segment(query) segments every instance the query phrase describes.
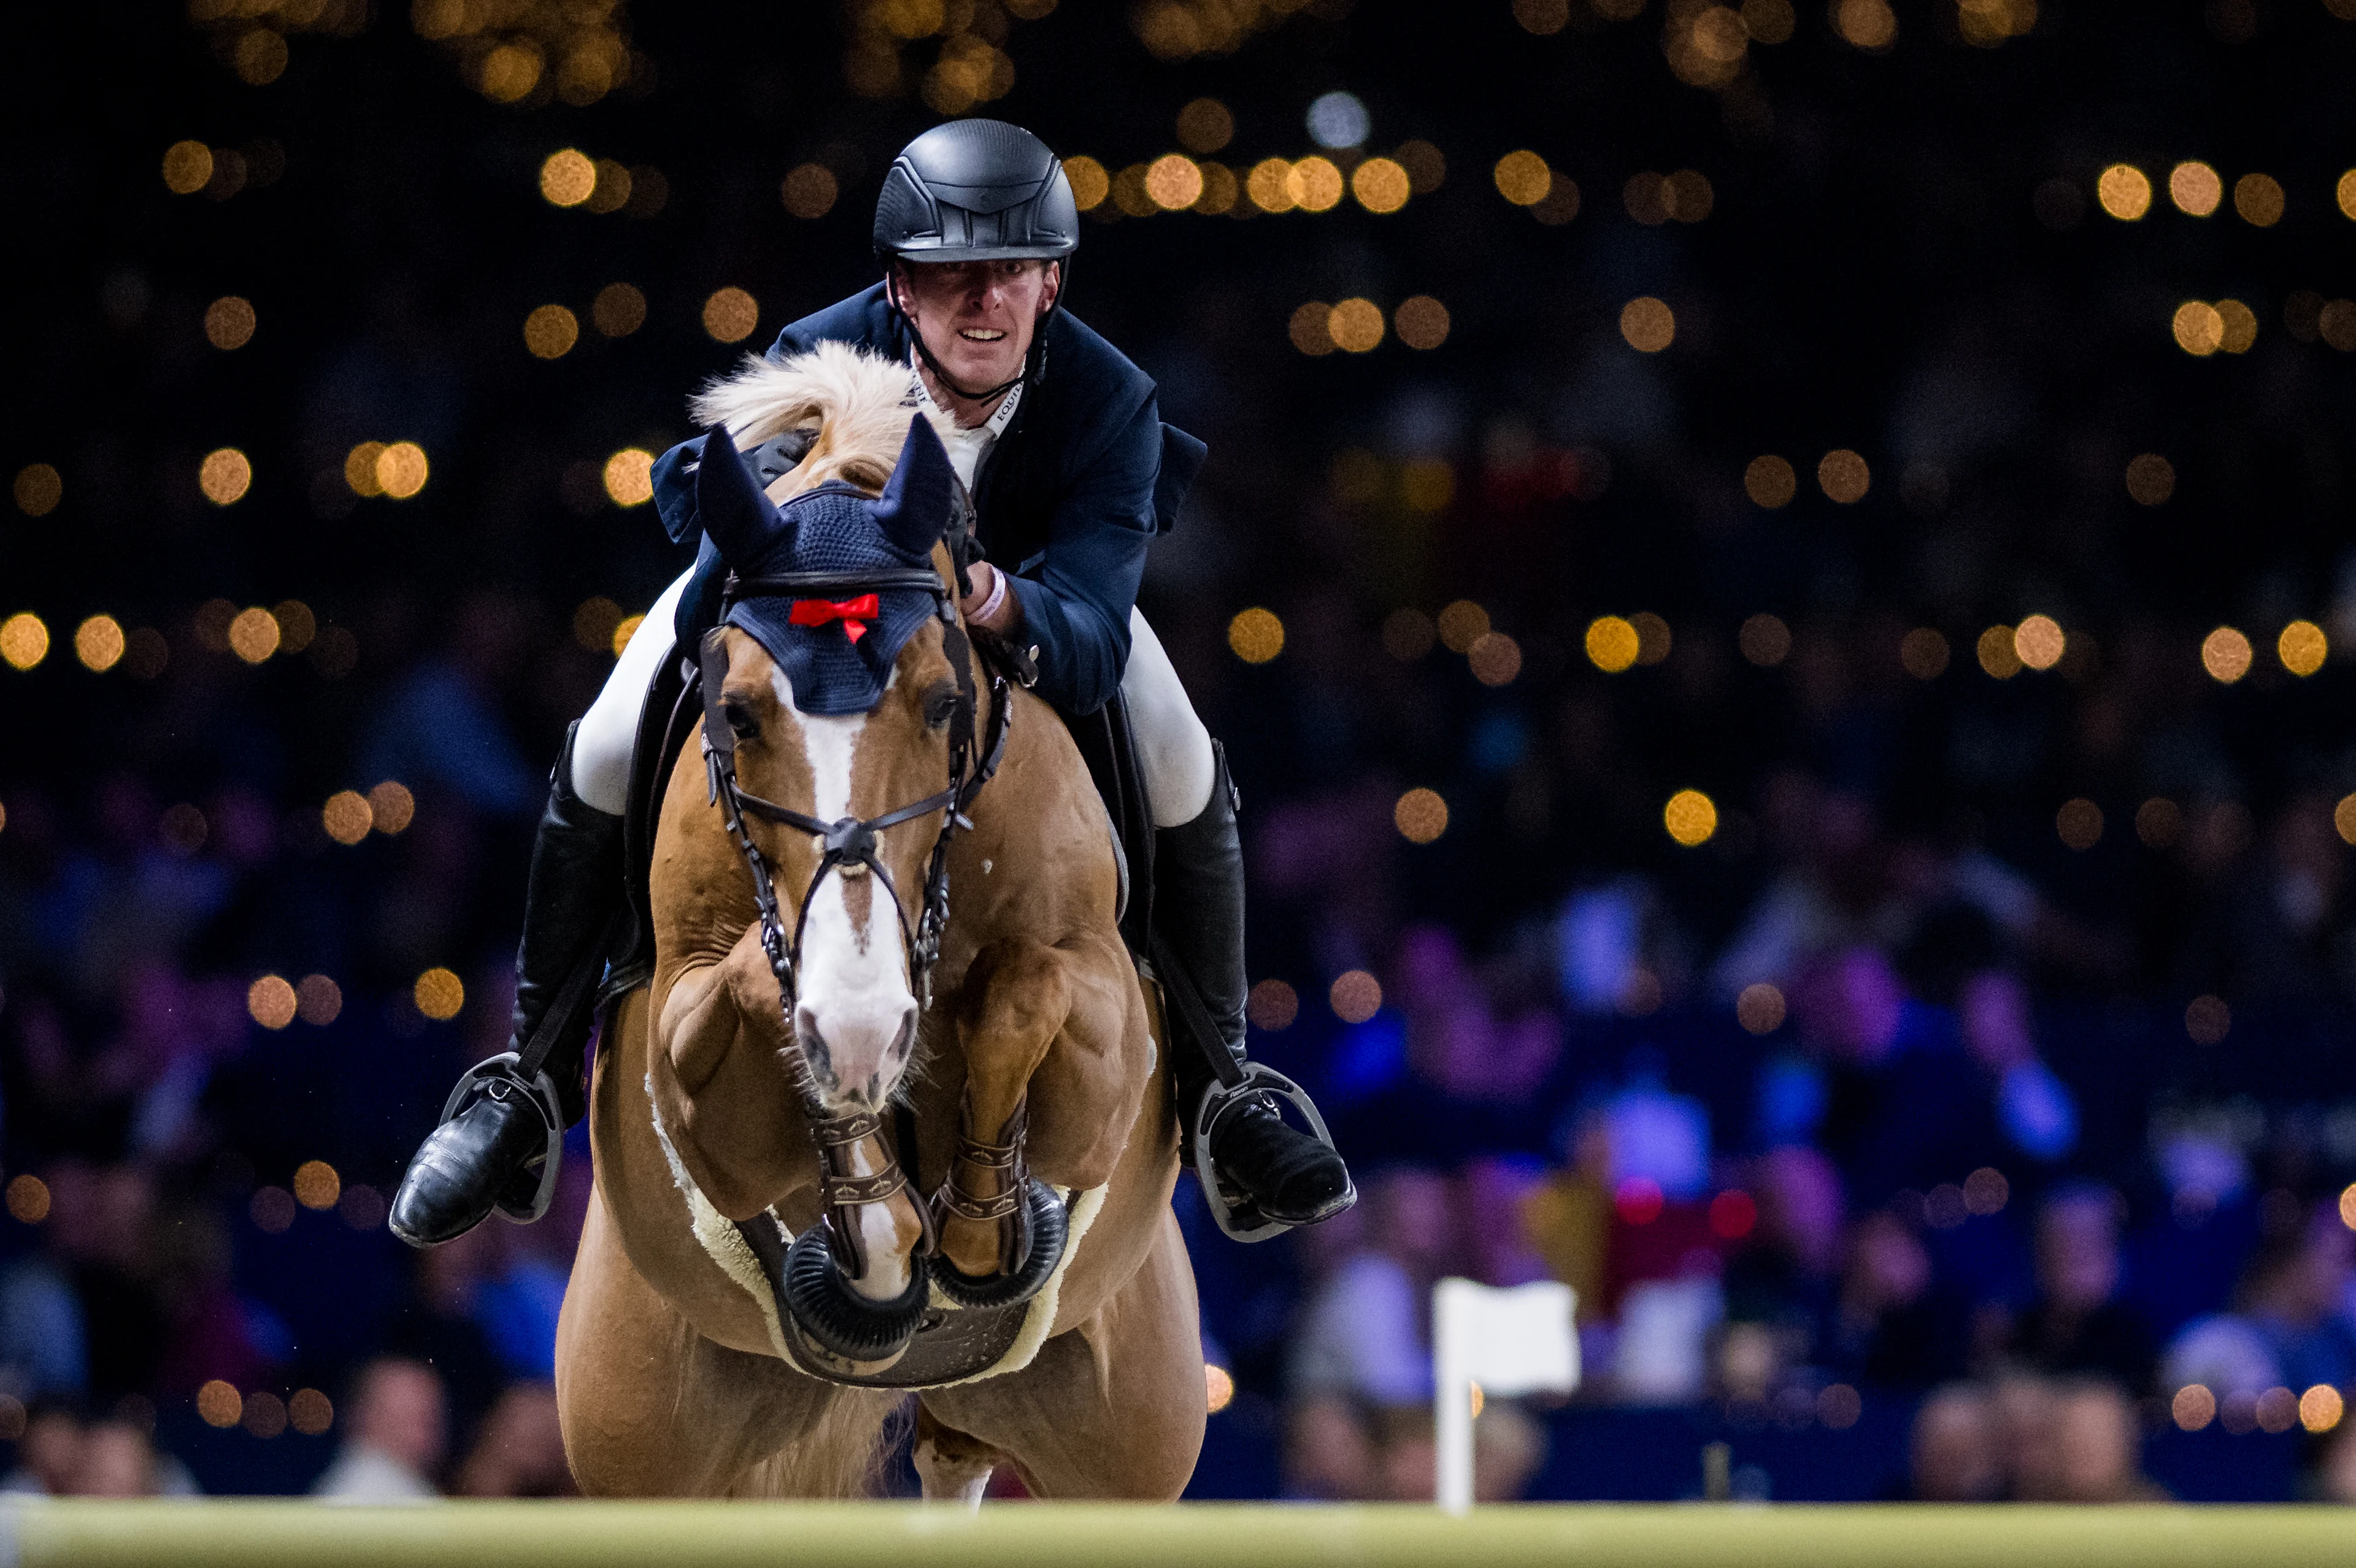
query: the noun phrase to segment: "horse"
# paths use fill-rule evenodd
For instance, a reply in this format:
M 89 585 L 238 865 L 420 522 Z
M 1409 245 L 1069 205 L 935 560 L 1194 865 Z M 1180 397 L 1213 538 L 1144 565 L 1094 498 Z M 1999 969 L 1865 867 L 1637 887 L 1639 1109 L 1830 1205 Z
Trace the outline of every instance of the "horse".
M 1176 1104 L 1160 1063 L 1159 1013 L 1118 930 L 1125 879 L 1105 807 L 1063 722 L 1031 690 L 982 665 L 957 612 L 962 495 L 928 415 L 911 415 L 906 368 L 834 344 L 776 367 L 755 360 L 691 405 L 710 426 L 694 483 L 702 524 L 734 570 L 730 616 L 694 653 L 703 725 L 664 784 L 647 885 L 655 954 L 651 979 L 606 1004 L 589 1093 L 594 1189 L 559 1323 L 556 1384 L 566 1456 L 584 1493 L 613 1496 L 848 1498 L 871 1493 L 914 1395 L 914 1458 L 926 1497 L 974 1503 L 1001 1465 L 1039 1499 L 1174 1499 L 1198 1457 L 1207 1407 L 1194 1283 L 1170 1202 L 1179 1164 Z M 816 429 L 803 459 L 763 493 L 737 453 L 783 432 Z

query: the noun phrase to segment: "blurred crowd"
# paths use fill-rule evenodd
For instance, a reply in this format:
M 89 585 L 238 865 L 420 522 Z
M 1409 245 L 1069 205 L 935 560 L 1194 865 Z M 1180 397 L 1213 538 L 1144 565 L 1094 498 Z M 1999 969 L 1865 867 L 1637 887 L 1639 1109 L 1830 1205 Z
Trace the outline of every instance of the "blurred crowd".
M 1404 1499 L 1430 1491 L 1429 1286 L 1444 1275 L 1575 1287 L 1586 1384 L 1568 1405 L 1490 1401 L 1475 1424 L 1486 1497 L 2356 1498 L 2356 1229 L 2355 568 L 2346 551 L 2349 304 L 2315 294 L 2343 269 L 2346 7 L 2044 8 L 2008 42 L 1914 9 L 1877 53 L 1780 5 L 1744 5 L 1734 74 L 1700 81 L 1676 30 L 1737 13 L 1676 4 L 1269 6 L 1229 54 L 1178 64 L 1131 26 L 1185 7 L 949 6 L 1005 48 L 989 110 L 1113 166 L 1188 147 L 1228 162 L 1419 152 L 1407 206 L 1217 216 L 1108 198 L 1091 208 L 1066 303 L 1156 378 L 1163 413 L 1213 453 L 1141 596 L 1244 793 L 1256 1052 L 1314 1092 L 1362 1182 L 1355 1212 L 1266 1247 L 1227 1244 L 1182 1181 L 1215 1392 L 1203 1493 Z M 460 1070 L 504 1046 L 530 824 L 563 730 L 605 678 L 617 630 L 687 563 L 605 465 L 688 436 L 683 397 L 789 321 L 872 283 L 867 219 L 881 169 L 937 113 L 908 94 L 949 45 L 854 24 L 813 49 L 713 48 L 776 31 L 765 8 L 602 11 L 629 49 L 627 91 L 493 101 L 471 59 L 412 36 L 447 8 L 226 10 L 205 27 L 48 6 L 19 19 L 21 152 L 0 169 L 32 278 L 9 328 L 24 382 L 0 550 L 0 1454 L 20 1490 L 531 1494 L 565 1490 L 550 1394 L 554 1326 L 589 1179 L 577 1137 L 551 1217 L 412 1254 L 384 1231 L 384 1202 Z M 2284 119 L 2264 219 L 2153 194 Z M 1419 335 L 1344 352 L 1301 325 L 1337 299 Z M 2197 354 L 2170 315 L 2230 290 L 2255 335 Z M 563 208 L 541 176 L 562 148 L 597 169 L 594 197 Z M 2134 159 L 2148 213 L 2112 216 L 2112 162 Z M 1505 194 L 1507 155 L 1547 173 L 1535 207 Z M 416 443 L 401 487 L 378 480 L 386 442 Z

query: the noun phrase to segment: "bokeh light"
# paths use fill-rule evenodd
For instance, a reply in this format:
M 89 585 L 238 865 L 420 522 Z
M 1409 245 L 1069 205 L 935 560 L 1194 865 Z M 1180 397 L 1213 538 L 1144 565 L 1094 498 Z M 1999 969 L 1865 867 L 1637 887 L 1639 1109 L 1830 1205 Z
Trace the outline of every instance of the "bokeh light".
M 372 830 L 390 836 L 397 836 L 410 826 L 414 816 L 415 804 L 413 794 L 400 782 L 388 780 L 380 783 L 368 792 L 365 797 L 369 807 Z
M 1738 646 L 1744 658 L 1752 665 L 1763 668 L 1777 667 L 1789 656 L 1793 643 L 1792 634 L 1785 622 L 1772 613 L 1760 613 L 1746 618 L 1738 631 Z
M 378 461 L 386 450 L 386 443 L 369 440 L 357 444 L 348 453 L 344 465 L 344 475 L 348 486 L 356 495 L 365 497 L 374 497 L 384 494 L 378 477 Z
M 2040 671 L 2051 670 L 2062 660 L 2067 647 L 2067 637 L 2062 628 L 2051 617 L 2039 613 L 2024 618 L 2014 630 L 2013 638 L 2016 656 L 2026 668 Z
M 603 287 L 592 301 L 591 318 L 600 333 L 609 337 L 626 336 L 637 332 L 645 323 L 648 304 L 643 292 L 631 283 L 617 282 Z
M 266 608 L 252 607 L 241 612 L 232 619 L 228 629 L 228 640 L 230 651 L 241 660 L 250 666 L 263 663 L 279 649 L 282 635 L 275 617 Z
M 2019 674 L 2023 667 L 2018 654 L 2012 626 L 2006 624 L 1997 624 L 1988 628 L 1980 635 L 1976 646 L 1978 662 L 1985 672 L 2000 680 L 2008 679 Z
M 2171 319 L 2171 332 L 2179 347 L 2195 357 L 2205 357 L 2216 353 L 2224 346 L 2226 323 L 2217 308 L 2206 302 L 2192 300 L 2179 305 Z
M 1746 466 L 1743 481 L 1745 493 L 1754 504 L 1770 510 L 1778 509 L 1789 504 L 1796 496 L 1797 482 L 1795 471 L 1787 460 L 1776 454 L 1764 454 L 1755 458 Z
M 2103 169 L 2096 181 L 2096 198 L 2105 213 L 2116 219 L 2133 221 L 2142 219 L 2150 208 L 2153 194 L 2150 181 L 2141 169 L 2130 164 L 2115 164 Z
M 1451 315 L 1443 303 L 1432 296 L 1418 294 L 1402 301 L 1393 315 L 1393 326 L 1402 343 L 1412 350 L 1430 350 L 1440 347 L 1447 339 L 1451 326 Z
M 333 1023 L 341 1013 L 343 1003 L 341 988 L 331 977 L 321 974 L 313 974 L 304 977 L 295 987 L 296 1015 L 303 1022 L 317 1027 Z
M 1403 663 L 1415 661 L 1427 656 L 1437 643 L 1437 628 L 1430 616 L 1412 607 L 1402 607 L 1387 617 L 1382 627 L 1381 638 L 1386 653 Z
M 2223 197 L 2223 183 L 2214 167 L 2204 162 L 2189 161 L 2178 164 L 2170 172 L 2168 187 L 2170 199 L 2180 211 L 2195 217 L 2208 217 L 2216 211 Z
M 1218 152 L 1226 146 L 1233 138 L 1236 127 L 1232 112 L 1220 101 L 1207 97 L 1192 100 L 1180 110 L 1174 126 L 1178 140 L 1189 151 L 1198 155 L 1205 155 Z
M 334 1168 L 323 1160 L 313 1159 L 303 1162 L 294 1173 L 292 1187 L 296 1200 L 305 1208 L 316 1211 L 325 1211 L 335 1207 L 343 1189 L 340 1177 Z
M 2099 843 L 2104 829 L 2104 816 L 2095 802 L 2080 796 L 2066 802 L 2056 814 L 2057 834 L 2064 845 L 2073 851 L 2083 852 L 2093 848 Z
M 2174 467 L 2165 456 L 2147 452 L 2132 459 L 2126 468 L 2125 482 L 2130 498 L 2146 507 L 2158 507 L 2171 498 L 2177 484 Z
M 2204 1431 L 2215 1419 L 2218 1408 L 2215 1395 L 2204 1384 L 2193 1383 L 2179 1388 L 2171 1402 L 2169 1414 L 2179 1429 L 2188 1432 Z
M 247 1011 L 254 1022 L 270 1030 L 284 1029 L 298 1015 L 298 998 L 295 987 L 277 974 L 266 974 L 251 982 L 246 996 Z
M 1411 843 L 1421 845 L 1432 843 L 1446 831 L 1449 820 L 1449 809 L 1443 797 L 1430 788 L 1418 787 L 1405 792 L 1394 805 L 1394 823 L 1398 832 Z
M 161 161 L 161 176 L 168 190 L 179 195 L 191 195 L 201 191 L 211 181 L 215 168 L 214 155 L 205 144 L 192 140 L 185 140 L 169 145 Z
M 200 1417 L 208 1425 L 227 1430 L 239 1424 L 244 1402 L 235 1386 L 222 1379 L 206 1381 L 199 1388 L 196 1397 L 196 1407 Z
M 1363 298 L 1349 298 L 1336 304 L 1330 314 L 1327 331 L 1334 346 L 1350 353 L 1367 353 L 1379 346 L 1386 330 L 1385 315 L 1380 307 Z
M 1350 189 L 1355 200 L 1369 212 L 1387 215 L 1400 210 L 1410 197 L 1412 182 L 1405 167 L 1391 158 L 1375 157 L 1361 164 L 1350 175 Z
M 2200 645 L 2202 667 L 2212 678 L 2222 684 L 2233 684 L 2247 675 L 2253 664 L 2253 650 L 2247 635 L 2231 625 L 2221 625 L 2211 632 Z
M 1906 633 L 1900 642 L 1900 665 L 1911 677 L 1922 681 L 1935 680 L 1945 672 L 1952 659 L 1949 641 L 1943 633 L 1933 627 L 1916 627 Z
M 1744 987 L 1737 998 L 1736 1010 L 1738 1021 L 1746 1031 L 1754 1035 L 1766 1035 L 1780 1028 L 1785 1020 L 1787 1010 L 1785 997 L 1778 987 L 1768 982 L 1757 982 Z
M 2232 1025 L 2231 1008 L 2222 998 L 2213 994 L 2205 994 L 2195 997 L 2188 1006 L 2185 1014 L 2186 1032 L 2192 1040 L 2201 1045 L 2211 1046 L 2221 1043 L 2230 1032 Z
M 48 1186 L 37 1177 L 27 1173 L 12 1178 L 5 1189 L 5 1203 L 11 1217 L 22 1223 L 35 1226 L 45 1221 L 50 1211 L 51 1196 Z
M 2234 183 L 2233 196 L 2235 210 L 2242 219 L 2257 228 L 2272 227 L 2283 217 L 2286 206 L 2284 187 L 2271 176 L 2262 173 L 2251 173 L 2244 176 Z
M 1506 155 L 1496 163 L 1494 171 L 1494 181 L 1498 191 L 1508 201 L 1517 206 L 1533 207 L 1546 198 L 1553 184 L 1553 176 L 1545 159 L 1534 151 L 1519 150 Z
M 706 299 L 701 311 L 701 320 L 704 330 L 713 340 L 722 343 L 737 343 L 751 336 L 758 325 L 759 314 L 757 303 L 752 294 L 741 288 L 731 286 L 717 290 Z
M 55 510 L 62 498 L 62 481 L 59 470 L 48 463 L 35 463 L 25 466 L 17 472 L 13 481 L 12 493 L 16 505 L 25 516 L 37 517 Z
M 1339 976 L 1329 987 L 1328 1001 L 1333 1013 L 1346 1024 L 1364 1023 L 1382 1008 L 1383 991 L 1380 984 L 1373 975 L 1362 969 L 1353 969 Z
M 1237 657 L 1248 664 L 1258 665 L 1269 663 L 1282 652 L 1285 640 L 1285 630 L 1282 621 L 1275 613 L 1263 607 L 1251 607 L 1238 613 L 1230 620 L 1226 634 L 1228 645 Z
M 596 167 L 588 156 L 575 149 L 566 148 L 551 155 L 541 165 L 539 176 L 540 192 L 547 201 L 561 208 L 577 207 L 586 202 L 594 191 L 596 181 Z
M 1345 183 L 1339 167 L 1329 159 L 1313 155 L 1293 164 L 1285 177 L 1286 191 L 1295 206 L 1305 211 L 1321 212 L 1330 210 L 1343 199 Z
M 1676 325 L 1674 313 L 1666 304 L 1656 297 L 1646 295 L 1631 300 L 1622 310 L 1619 320 L 1620 330 L 1626 342 L 1640 352 L 1650 354 L 1664 351 L 1674 341 Z
M 217 506 L 226 507 L 243 497 L 251 487 L 252 476 L 252 465 L 244 453 L 232 446 L 214 450 L 203 459 L 198 471 L 198 487 L 206 498 Z
M 26 612 L 15 613 L 0 624 L 0 657 L 15 669 L 22 671 L 35 667 L 47 656 L 50 644 L 50 635 L 45 623 L 37 615 Z
M 230 352 L 244 346 L 252 338 L 258 325 L 258 316 L 251 302 L 241 297 L 231 295 L 217 299 L 207 308 L 203 323 L 206 338 L 215 348 Z
M 2299 1424 L 2307 1431 L 2315 1435 L 2336 1429 L 2343 1417 L 2345 1410 L 2343 1396 L 2331 1384 L 2319 1383 L 2308 1388 L 2300 1397 L 2297 1406 Z
M 607 496 L 617 506 L 628 507 L 645 504 L 652 499 L 651 466 L 654 460 L 652 453 L 643 448 L 630 447 L 616 452 L 607 459 L 602 469 L 602 484 Z
M 465 988 L 457 975 L 446 967 L 437 966 L 428 969 L 419 976 L 412 987 L 412 999 L 418 1011 L 430 1020 L 445 1021 L 455 1018 L 462 1010 L 465 1000 Z
M 373 827 L 373 810 L 366 796 L 354 790 L 342 790 L 331 795 L 322 807 L 322 825 L 331 840 L 348 847 L 359 844 Z
M 1319 357 L 1334 352 L 1336 346 L 1331 333 L 1332 307 L 1322 301 L 1309 301 L 1293 310 L 1288 324 L 1288 335 L 1293 346 L 1305 356 Z
M 1483 606 L 1469 599 L 1451 602 L 1440 612 L 1436 624 L 1440 642 L 1451 652 L 1467 655 L 1479 639 L 1492 630 L 1490 615 Z
M 2157 849 L 2170 848 L 2181 837 L 2183 822 L 2182 809 L 2174 801 L 2163 796 L 2147 798 L 2138 808 L 2134 820 L 2137 837 L 2147 847 Z M 2356 811 L 2351 814 L 2351 827 L 2356 827 Z
M 780 197 L 785 209 L 795 218 L 809 220 L 825 216 L 834 206 L 839 194 L 837 178 L 824 165 L 805 162 L 792 169 L 780 184 Z
M 2285 626 L 2276 642 L 2277 656 L 2286 669 L 2297 677 L 2311 677 L 2321 669 L 2329 656 L 2329 640 L 2323 629 L 2313 622 L 2295 619 Z
M 102 673 L 111 669 L 121 660 L 127 646 L 125 633 L 120 623 L 111 615 L 98 614 L 84 620 L 76 630 L 74 643 L 77 658 L 89 670 Z
M 1227 1408 L 1234 1399 L 1236 1389 L 1233 1376 L 1224 1368 L 1206 1362 L 1204 1368 L 1206 1390 L 1206 1409 L 1208 1413 L 1216 1414 Z
M 1479 637 L 1466 653 L 1471 674 L 1483 686 L 1496 688 L 1510 684 L 1521 673 L 1523 654 L 1518 641 L 1503 633 L 1493 631 Z
M 1864 497 L 1870 485 L 1870 469 L 1865 458 L 1854 450 L 1842 448 L 1830 451 L 1818 462 L 1817 475 L 1820 486 L 1828 498 L 1841 505 L 1854 504 Z
M 1270 978 L 1255 983 L 1248 991 L 1246 1009 L 1248 1020 L 1253 1027 L 1268 1032 L 1278 1032 L 1289 1028 L 1298 1016 L 1300 1005 L 1299 995 L 1293 987 L 1281 979 Z
M 534 308 L 527 316 L 522 330 L 527 350 L 536 357 L 545 360 L 560 358 L 574 347 L 579 336 L 579 323 L 573 313 L 562 304 L 548 304 Z
M 646 618 L 644 613 L 625 614 L 614 626 L 609 652 L 616 658 L 620 657 Z
M 1635 664 L 1641 650 L 1641 640 L 1635 628 L 1627 619 L 1619 616 L 1608 615 L 1592 620 L 1587 629 L 1582 643 L 1590 661 L 1600 670 L 1614 674 L 1625 671 Z
M 1093 157 L 1076 156 L 1065 160 L 1063 166 L 1067 179 L 1072 186 L 1076 207 L 1083 211 L 1091 211 L 1099 207 L 1109 194 L 1110 179 L 1102 164 Z
M 1696 789 L 1683 789 L 1672 795 L 1665 805 L 1663 816 L 1664 825 L 1673 840 L 1685 848 L 1696 848 L 1708 841 L 1717 833 L 1719 813 L 1708 795 Z
M 312 1387 L 296 1390 L 287 1402 L 288 1418 L 294 1430 L 305 1435 L 320 1435 L 329 1430 L 333 1422 L 333 1405 L 327 1395 Z
M 410 441 L 389 444 L 378 456 L 374 467 L 378 486 L 384 495 L 395 499 L 412 499 L 423 489 L 429 476 L 430 467 L 426 455 L 419 445 Z
M 1291 165 L 1283 158 L 1268 158 L 1255 164 L 1246 177 L 1246 194 L 1256 208 L 1268 213 L 1280 213 L 1291 210 L 1295 204 L 1290 183 Z
M 1179 154 L 1170 154 L 1157 159 L 1148 166 L 1145 177 L 1146 192 L 1156 206 L 1166 211 L 1178 211 L 1193 207 L 1201 197 L 1205 186 L 1203 172 L 1194 160 Z

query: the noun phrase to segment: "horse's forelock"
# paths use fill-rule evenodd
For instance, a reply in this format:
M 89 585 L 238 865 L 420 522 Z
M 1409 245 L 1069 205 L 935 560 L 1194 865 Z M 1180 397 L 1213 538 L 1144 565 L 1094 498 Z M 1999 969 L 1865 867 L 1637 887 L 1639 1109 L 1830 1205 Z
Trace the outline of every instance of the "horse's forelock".
M 790 487 L 796 491 L 830 478 L 841 479 L 872 492 L 884 488 L 908 432 L 908 368 L 846 343 L 822 342 L 811 351 L 777 363 L 749 355 L 735 374 L 711 384 L 691 400 L 690 411 L 700 422 L 726 424 L 740 447 L 748 448 L 790 430 L 817 427 L 821 434 L 805 464 L 809 475 Z

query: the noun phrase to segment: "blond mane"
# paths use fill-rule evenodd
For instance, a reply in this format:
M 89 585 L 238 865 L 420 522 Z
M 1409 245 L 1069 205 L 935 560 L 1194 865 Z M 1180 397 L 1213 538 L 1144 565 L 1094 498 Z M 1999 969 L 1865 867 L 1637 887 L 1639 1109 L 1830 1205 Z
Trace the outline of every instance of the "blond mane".
M 847 344 L 823 341 L 811 351 L 777 363 L 749 354 L 735 374 L 712 383 L 690 400 L 690 413 L 700 424 L 724 424 L 740 448 L 747 450 L 790 430 L 816 430 L 816 440 L 799 464 L 771 489 L 776 500 L 830 480 L 841 480 L 874 494 L 884 486 L 906 435 L 912 415 L 909 368 Z M 928 411 L 938 433 L 948 438 L 951 426 L 944 417 Z

